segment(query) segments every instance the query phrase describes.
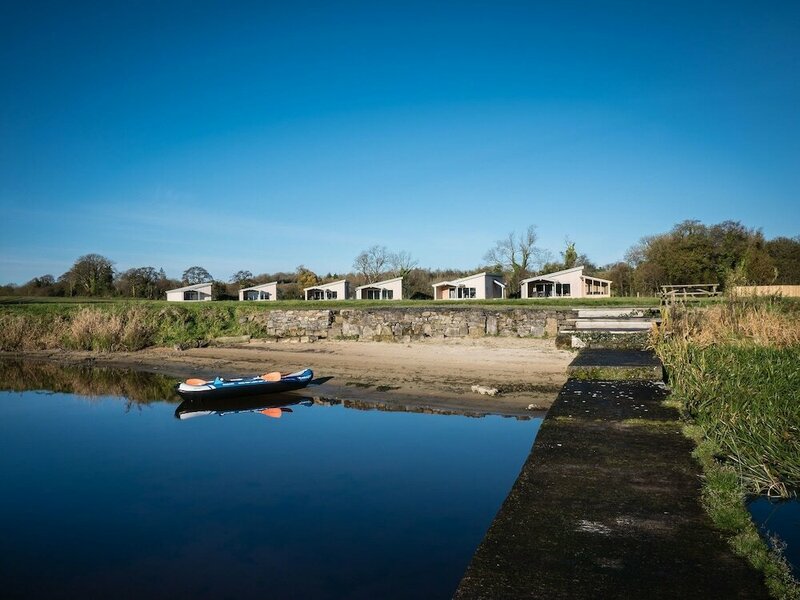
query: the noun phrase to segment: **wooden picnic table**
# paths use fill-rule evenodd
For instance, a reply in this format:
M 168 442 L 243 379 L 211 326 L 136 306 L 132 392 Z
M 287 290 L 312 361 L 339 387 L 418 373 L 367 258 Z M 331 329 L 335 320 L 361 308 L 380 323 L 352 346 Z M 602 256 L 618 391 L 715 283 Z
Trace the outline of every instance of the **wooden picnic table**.
M 670 284 L 661 286 L 661 294 L 662 304 L 672 304 L 679 301 L 683 302 L 719 296 L 721 292 L 719 290 L 719 284 Z

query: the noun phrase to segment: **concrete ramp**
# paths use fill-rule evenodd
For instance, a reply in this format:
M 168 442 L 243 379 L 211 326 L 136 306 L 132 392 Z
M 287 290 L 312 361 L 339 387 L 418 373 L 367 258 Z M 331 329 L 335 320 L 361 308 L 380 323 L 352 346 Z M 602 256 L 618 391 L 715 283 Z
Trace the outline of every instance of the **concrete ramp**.
M 454 596 L 458 599 L 534 598 L 551 600 L 620 598 L 675 599 L 765 599 L 769 597 L 758 572 L 732 552 L 701 506 L 700 498 L 700 468 L 691 455 L 693 444 L 682 435 L 678 412 L 662 405 L 670 391 L 658 380 L 610 381 L 569 379 L 543 422 L 530 456 L 470 564 Z M 648 369 L 657 358 L 618 356 L 608 351 L 579 356 L 575 367 L 601 369 L 628 368 L 631 362 L 645 362 Z

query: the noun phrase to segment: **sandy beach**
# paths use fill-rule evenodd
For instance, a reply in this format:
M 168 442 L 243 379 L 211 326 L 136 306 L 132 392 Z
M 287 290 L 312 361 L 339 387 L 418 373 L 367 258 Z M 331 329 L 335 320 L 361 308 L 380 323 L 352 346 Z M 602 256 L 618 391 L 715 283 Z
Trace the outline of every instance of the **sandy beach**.
M 244 344 L 179 350 L 168 348 L 153 348 L 131 353 L 104 353 L 49 351 L 25 353 L 28 358 L 69 363 L 87 363 L 102 366 L 131 368 L 173 375 L 178 379 L 186 377 L 237 376 L 274 371 L 287 372 L 310 366 L 321 383 L 307 389 L 314 396 L 391 410 L 418 410 L 472 414 L 501 414 L 511 416 L 525 416 L 548 408 L 566 379 L 566 367 L 575 355 L 570 352 L 556 349 L 553 340 L 505 338 L 422 341 L 405 344 L 373 342 L 333 341 L 306 343 L 252 341 Z M 474 385 L 499 390 L 495 396 L 484 395 L 471 390 Z

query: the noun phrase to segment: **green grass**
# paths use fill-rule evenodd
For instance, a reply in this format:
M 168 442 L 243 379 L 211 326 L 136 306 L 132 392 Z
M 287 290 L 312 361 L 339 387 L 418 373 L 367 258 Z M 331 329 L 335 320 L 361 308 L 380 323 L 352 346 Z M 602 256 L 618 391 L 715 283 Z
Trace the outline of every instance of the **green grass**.
M 666 343 L 658 350 L 670 375 L 675 398 L 680 400 L 683 414 L 701 428 L 705 436 L 719 447 L 721 460 L 735 468 L 748 492 L 785 496 L 800 488 L 800 400 L 800 347 L 776 348 L 723 345 L 700 348 L 690 344 Z
M 684 428 L 684 434 L 697 442 L 694 456 L 702 465 L 705 479 L 702 494 L 703 505 L 717 528 L 725 534 L 730 545 L 736 554 L 745 558 L 755 568 L 764 574 L 765 583 L 772 597 L 782 600 L 800 600 L 800 585 L 793 577 L 788 563 L 774 543 L 771 549 L 761 537 L 745 506 L 745 496 L 740 476 L 735 467 L 719 460 L 721 449 L 712 440 L 707 437 L 701 427 L 689 425 Z
M 659 298 L 651 297 L 630 298 L 624 297 L 614 297 L 601 299 L 555 299 L 551 298 L 531 299 L 457 300 L 405 300 L 389 301 L 367 300 L 314 301 L 292 300 L 282 300 L 270 302 L 241 302 L 234 300 L 215 301 L 211 304 L 218 306 L 231 306 L 256 305 L 263 309 L 297 310 L 371 308 L 390 308 L 411 307 L 418 308 L 452 306 L 503 307 L 529 308 L 542 307 L 613 307 L 617 306 L 630 307 L 657 307 L 660 303 Z M 5 307 L 23 306 L 28 307 L 44 307 L 56 305 L 74 306 L 79 305 L 110 305 L 134 303 L 151 306 L 207 306 L 209 302 L 193 302 L 179 303 L 162 300 L 142 300 L 118 298 L 65 298 L 1 296 L 0 306 Z
M 679 408 L 686 423 L 684 433 L 698 444 L 694 453 L 704 471 L 703 503 L 715 524 L 726 535 L 733 550 L 764 573 L 766 584 L 773 598 L 800 600 L 800 587 L 779 551 L 770 549 L 758 533 L 745 506 L 747 495 L 766 494 L 785 497 L 796 495 L 800 485 L 800 346 L 768 347 L 741 342 L 712 345 L 701 347 L 691 342 L 691 338 L 677 336 L 660 340 L 655 346 L 667 370 L 673 391 L 670 401 Z

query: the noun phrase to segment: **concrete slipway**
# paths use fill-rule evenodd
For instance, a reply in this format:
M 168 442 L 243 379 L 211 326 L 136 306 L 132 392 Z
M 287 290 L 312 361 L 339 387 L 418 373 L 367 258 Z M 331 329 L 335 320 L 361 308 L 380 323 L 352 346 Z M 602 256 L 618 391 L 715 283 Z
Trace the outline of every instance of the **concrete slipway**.
M 520 475 L 475 554 L 454 597 L 458 599 L 540 598 L 545 599 L 609 598 L 756 599 L 768 597 L 761 575 L 733 554 L 700 505 L 700 468 L 691 456 L 693 444 L 681 434 L 677 411 L 662 405 L 669 392 L 659 378 L 661 368 L 653 354 L 595 350 L 577 357 L 570 378 L 547 415 Z M 613 381 L 615 368 L 621 380 Z M 591 379 L 594 373 L 606 380 Z M 638 373 L 637 380 L 624 378 Z

